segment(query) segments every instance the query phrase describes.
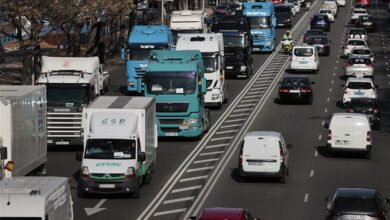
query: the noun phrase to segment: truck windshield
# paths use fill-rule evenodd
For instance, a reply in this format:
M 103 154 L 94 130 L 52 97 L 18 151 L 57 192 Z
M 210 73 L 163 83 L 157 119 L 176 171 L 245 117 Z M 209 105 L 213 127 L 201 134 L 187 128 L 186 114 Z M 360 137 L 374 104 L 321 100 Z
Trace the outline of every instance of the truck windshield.
M 246 43 L 245 38 L 244 36 L 224 36 L 224 47 L 245 47 Z
M 196 76 L 195 72 L 155 72 L 151 73 L 146 73 L 146 82 L 147 92 L 150 94 L 191 94 L 195 93 L 196 89 Z
M 135 140 L 110 139 L 90 139 L 87 141 L 84 158 L 93 159 L 135 159 L 136 148 L 136 144 Z
M 202 53 L 203 61 L 204 65 L 205 73 L 211 73 L 217 71 L 219 67 L 218 62 L 218 55 L 216 54 L 206 53 Z
M 173 41 L 176 42 L 177 42 L 177 38 L 178 34 L 194 33 L 203 33 L 203 30 L 199 29 L 190 29 L 186 30 L 187 29 L 183 30 L 172 30 L 173 37 Z
M 251 29 L 265 29 L 270 28 L 271 20 L 269 16 L 262 16 L 260 17 L 250 17 L 249 20 L 250 25 Z
M 149 55 L 151 50 L 163 50 L 168 48 L 168 46 L 163 44 L 159 45 L 143 45 L 145 46 L 139 45 L 131 46 L 130 56 L 130 60 L 149 60 Z
M 46 84 L 47 92 L 47 107 L 81 107 L 86 106 L 89 102 L 88 92 L 89 86 L 87 85 L 76 85 L 56 84 Z

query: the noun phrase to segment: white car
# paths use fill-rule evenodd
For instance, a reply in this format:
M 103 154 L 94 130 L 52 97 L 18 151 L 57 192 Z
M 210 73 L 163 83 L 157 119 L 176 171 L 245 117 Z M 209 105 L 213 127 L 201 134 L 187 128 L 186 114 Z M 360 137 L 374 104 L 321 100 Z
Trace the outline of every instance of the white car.
M 338 6 L 345 7 L 346 3 L 346 1 L 344 0 L 338 0 L 336 1 L 338 5 Z
M 352 13 L 351 16 L 351 23 L 355 23 L 358 18 L 360 17 L 358 16 L 364 15 L 368 15 L 367 9 L 361 8 L 354 8 Z
M 289 6 L 291 10 L 292 15 L 295 16 L 296 16 L 296 11 L 293 3 L 285 3 L 285 5 Z
M 316 47 L 312 46 L 294 46 L 292 52 L 292 56 L 290 66 L 290 70 L 293 71 L 311 71 L 316 72 L 318 71 L 319 63 L 319 58 L 318 53 Z
M 370 58 L 369 57 L 351 56 L 350 56 L 345 66 L 345 76 L 347 77 L 354 76 L 373 77 L 374 72 L 374 68 Z
M 322 8 L 319 12 L 320 14 L 324 14 L 328 16 L 329 20 L 333 23 L 335 19 L 333 14 L 332 14 L 331 10 L 323 9 Z
M 371 62 L 374 63 L 375 63 L 375 56 L 373 52 L 372 52 L 370 48 L 366 47 L 367 48 L 356 48 L 352 49 L 350 53 L 348 58 L 355 56 L 364 57 L 370 58 Z
M 364 39 L 367 43 L 368 41 L 368 35 L 365 29 L 363 28 L 350 28 L 347 34 L 347 39 Z
M 352 98 L 377 98 L 377 95 L 375 86 L 371 78 L 355 77 L 351 77 L 347 79 L 347 82 L 344 88 L 343 103 L 344 104 L 346 104 L 351 101 Z
M 368 47 L 367 42 L 363 39 L 348 39 L 345 46 L 343 46 L 344 52 L 344 56 L 348 56 L 352 50 L 352 49 L 359 48 L 363 48 Z
M 300 13 L 301 4 L 297 1 L 294 1 L 293 5 L 294 3 L 294 8 L 296 13 Z

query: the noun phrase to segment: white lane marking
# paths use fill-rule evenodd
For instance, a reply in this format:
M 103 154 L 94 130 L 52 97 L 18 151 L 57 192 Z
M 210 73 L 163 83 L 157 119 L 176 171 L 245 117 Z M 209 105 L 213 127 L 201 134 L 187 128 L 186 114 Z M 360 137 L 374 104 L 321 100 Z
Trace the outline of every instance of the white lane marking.
M 235 122 L 239 121 L 243 121 L 247 120 L 244 118 L 240 118 L 242 119 L 238 119 L 226 120 L 225 123 Z
M 238 129 L 233 129 L 235 130 L 230 130 L 224 131 L 216 132 L 216 134 L 222 134 L 229 133 L 233 133 L 238 131 Z
M 337 66 L 336 65 L 335 70 L 337 70 Z
M 258 90 L 257 92 L 249 92 L 245 94 L 251 95 L 255 94 L 259 94 Z
M 228 116 L 230 117 L 235 117 L 246 116 L 250 114 L 248 113 L 245 113 L 241 114 L 234 114 Z
M 205 147 L 205 149 L 209 149 L 221 147 L 227 146 L 231 143 L 225 143 L 223 144 L 209 145 Z
M 332 88 L 329 88 L 329 92 L 332 92 Z
M 199 154 L 199 156 L 206 156 L 210 155 L 221 154 L 225 152 L 223 151 L 217 151 L 213 152 L 203 153 Z
M 325 107 L 324 112 L 327 113 L 328 111 L 327 107 L 326 109 Z
M 174 189 L 170 192 L 173 193 L 178 193 L 180 192 L 189 191 L 201 188 L 203 186 L 201 185 L 198 185 L 189 187 Z
M 320 134 L 318 137 L 319 141 L 320 140 L 322 139 L 322 135 Z
M 384 56 L 385 59 L 387 59 L 387 56 Z
M 218 158 L 212 158 L 212 159 L 198 160 L 193 162 L 193 164 L 205 163 L 217 161 L 220 159 Z
M 215 168 L 215 166 L 206 166 L 208 167 L 204 167 L 189 169 L 185 172 L 189 173 L 194 172 L 207 170 L 211 170 Z
M 226 128 L 235 127 L 242 126 L 242 124 L 235 124 L 231 125 L 226 125 L 220 127 L 222 128 Z
M 182 209 L 177 209 L 165 211 L 157 212 L 152 215 L 154 216 L 159 216 L 171 214 L 184 212 L 188 209 L 184 208 L 180 208 Z
M 322 126 L 326 125 L 325 124 L 325 121 L 322 121 Z
M 244 99 L 251 98 L 259 97 L 261 95 L 248 95 L 250 96 L 245 96 Z
M 309 194 L 307 192 L 304 197 L 304 202 L 307 203 L 309 198 Z
M 311 170 L 310 173 L 310 178 L 313 178 L 314 174 L 314 170 Z
M 241 103 L 246 102 L 255 102 L 259 99 L 251 99 L 247 100 L 242 100 Z
M 336 76 L 336 73 L 333 73 L 333 76 Z
M 330 100 L 329 96 L 327 99 L 327 102 L 331 101 Z
M 84 208 L 85 211 L 88 217 L 89 216 L 95 214 L 106 209 L 107 208 L 101 208 L 101 207 L 103 204 L 104 203 L 108 200 L 106 199 L 102 199 L 92 208 Z
M 244 108 L 246 109 L 237 109 L 232 112 L 239 112 L 246 111 L 250 111 L 253 109 L 249 108 Z
M 339 60 L 336 60 L 336 64 L 340 63 L 339 62 Z
M 190 196 L 192 197 L 177 198 L 179 199 L 166 200 L 162 203 L 164 204 L 168 204 L 180 202 L 193 200 L 195 197 L 196 196 Z
M 216 141 L 228 139 L 232 139 L 235 137 L 222 137 L 218 138 L 214 138 L 210 140 L 212 141 Z
M 388 65 L 388 62 L 385 62 L 385 65 Z
M 333 81 L 332 79 L 331 84 L 334 84 L 334 80 Z
M 339 52 L 340 55 L 341 51 L 340 48 L 338 52 Z
M 318 155 L 318 151 L 316 150 L 314 154 L 314 157 L 317 157 Z
M 265 90 L 265 87 L 257 87 L 250 89 L 250 91 L 258 91 Z M 249 94 L 248 92 L 247 94 Z
M 185 182 L 197 180 L 202 179 L 207 179 L 208 177 L 208 175 L 204 175 L 206 176 L 199 176 L 187 178 L 180 179 L 179 182 Z

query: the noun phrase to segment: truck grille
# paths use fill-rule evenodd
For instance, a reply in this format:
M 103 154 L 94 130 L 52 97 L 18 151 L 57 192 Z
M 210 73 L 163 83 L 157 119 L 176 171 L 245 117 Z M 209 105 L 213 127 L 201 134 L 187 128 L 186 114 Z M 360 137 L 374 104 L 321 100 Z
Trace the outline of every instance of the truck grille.
M 138 76 L 142 76 L 145 75 L 145 67 L 136 67 L 138 68 L 134 68 L 136 73 L 137 73 Z
M 156 103 L 156 112 L 187 112 L 189 104 L 190 103 Z
M 253 34 L 254 40 L 255 41 L 265 41 L 267 39 L 267 35 L 265 34 Z
M 181 124 L 183 120 L 181 119 L 160 119 L 159 122 L 160 120 L 160 124 Z
M 81 123 L 82 117 L 82 113 L 74 112 L 68 113 L 64 113 L 48 112 L 47 115 L 47 137 L 50 138 L 55 138 L 57 137 L 62 138 L 66 138 L 81 137 L 81 130 L 82 126 Z
M 162 132 L 180 132 L 181 131 L 180 128 L 176 127 L 175 128 L 171 127 L 163 127 L 161 128 L 160 128 Z

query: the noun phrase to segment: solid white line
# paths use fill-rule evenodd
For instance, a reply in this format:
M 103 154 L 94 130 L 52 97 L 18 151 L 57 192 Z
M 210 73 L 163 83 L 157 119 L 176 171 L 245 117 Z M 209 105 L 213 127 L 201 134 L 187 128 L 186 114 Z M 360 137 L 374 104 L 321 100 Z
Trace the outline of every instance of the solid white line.
M 309 194 L 307 192 L 304 197 L 304 202 L 307 203 L 309 198 Z
M 235 124 L 231 125 L 226 125 L 219 127 L 222 128 L 228 128 L 233 127 L 242 126 L 242 124 Z
M 238 119 L 226 120 L 225 123 L 227 123 L 239 121 L 243 121 L 247 120 L 244 118 L 240 118 L 242 119 Z
M 177 198 L 179 199 L 166 200 L 162 203 L 164 204 L 168 204 L 180 202 L 193 200 L 195 197 L 196 196 L 190 196 L 192 197 Z
M 320 140 L 322 139 L 322 135 L 320 134 L 318 137 L 319 141 Z
M 203 186 L 201 185 L 197 185 L 195 186 L 194 186 L 182 188 L 172 190 L 171 193 L 177 193 L 187 191 L 189 191 L 201 188 Z
M 199 156 L 206 156 L 210 155 L 221 154 L 225 152 L 223 151 L 217 151 L 213 152 L 203 153 L 199 154 Z
M 210 170 L 214 169 L 214 166 L 207 166 L 209 167 L 205 167 L 197 168 L 189 169 L 186 171 L 187 173 L 201 171 L 206 170 Z
M 184 178 L 179 180 L 179 182 L 185 182 L 197 180 L 202 179 L 207 179 L 208 177 L 208 175 L 204 175 L 206 176 L 200 176 L 188 178 Z
M 181 208 L 183 209 L 177 209 L 165 211 L 159 212 L 154 213 L 153 217 L 154 216 L 159 216 L 164 215 L 177 213 L 184 212 L 188 209 L 184 208 Z
M 225 131 L 216 132 L 216 134 L 220 134 L 231 133 L 236 132 L 239 130 L 237 129 L 233 130 L 229 130 Z
M 314 174 L 314 170 L 311 170 L 310 173 L 310 178 L 313 178 Z
M 214 138 L 210 140 L 212 141 L 216 141 L 228 139 L 232 139 L 235 137 L 223 137 L 219 138 Z
M 245 113 L 241 114 L 234 114 L 228 116 L 230 117 L 235 117 L 246 116 L 250 114 L 248 113 Z
M 318 151 L 316 150 L 314 154 L 314 157 L 317 157 L 318 155 Z
M 229 144 L 230 143 L 225 143 L 223 144 L 209 145 L 204 148 L 206 149 L 210 149 L 220 147 L 228 146 Z
M 193 162 L 193 164 L 205 163 L 210 162 L 217 161 L 220 159 L 218 158 L 212 158 L 212 159 L 198 160 Z

